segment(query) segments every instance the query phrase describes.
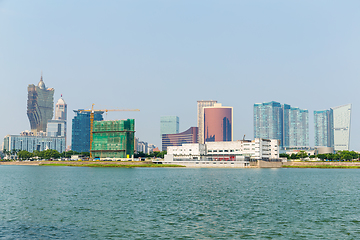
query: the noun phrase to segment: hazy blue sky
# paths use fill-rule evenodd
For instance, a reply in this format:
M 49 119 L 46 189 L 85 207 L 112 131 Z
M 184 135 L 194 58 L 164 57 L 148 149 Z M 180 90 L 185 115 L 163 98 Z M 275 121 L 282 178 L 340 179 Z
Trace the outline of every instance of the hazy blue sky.
M 30 127 L 26 113 L 28 84 L 37 84 L 42 70 L 45 86 L 55 88 L 55 103 L 62 93 L 68 105 L 68 135 L 71 136 L 71 120 L 74 116 L 72 109 L 89 108 L 93 102 L 97 108 L 139 108 L 142 112 L 114 112 L 107 115 L 106 119 L 136 118 L 136 137 L 160 147 L 160 115 L 177 115 L 180 119 L 180 132 L 197 125 L 197 100 L 217 100 L 226 106 L 234 106 L 234 139 L 253 138 L 253 103 L 276 101 L 309 110 L 310 145 L 313 145 L 313 111 L 353 103 L 350 149 L 360 150 L 360 110 L 358 93 L 360 84 L 360 1 L 297 0 L 199 1 L 190 0 L 98 1 L 26 1 L 0 0 L 0 37 L 1 121 L 0 138 L 8 134 L 17 134 Z

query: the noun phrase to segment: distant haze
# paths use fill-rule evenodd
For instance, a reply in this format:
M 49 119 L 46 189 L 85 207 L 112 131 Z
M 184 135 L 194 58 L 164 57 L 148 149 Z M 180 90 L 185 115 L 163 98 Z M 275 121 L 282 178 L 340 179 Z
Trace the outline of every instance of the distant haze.
M 253 103 L 260 102 L 276 101 L 309 110 L 310 146 L 314 144 L 313 111 L 352 103 L 352 116 L 350 150 L 360 150 L 360 108 L 359 104 L 360 68 L 360 1 L 328 1 L 323 0 L 285 1 L 250 0 L 246 1 L 166 1 L 162 0 L 144 1 L 12 1 L 0 0 L 0 45 L 1 113 L 0 144 L 5 135 L 18 133 L 31 128 L 26 113 L 28 84 L 38 84 L 42 70 L 45 85 L 55 89 L 55 104 L 62 94 L 68 106 L 68 143 L 71 142 L 71 120 L 74 115 L 72 110 L 81 108 L 89 109 L 94 102 L 96 109 L 140 109 L 140 112 L 111 112 L 103 117 L 109 119 L 135 118 L 136 138 L 156 145 L 161 149 L 160 128 L 160 116 L 173 115 L 180 117 L 180 132 L 197 125 L 197 100 L 216 100 L 224 106 L 232 106 L 234 115 L 234 140 L 241 139 L 245 133 L 247 139 L 253 139 Z

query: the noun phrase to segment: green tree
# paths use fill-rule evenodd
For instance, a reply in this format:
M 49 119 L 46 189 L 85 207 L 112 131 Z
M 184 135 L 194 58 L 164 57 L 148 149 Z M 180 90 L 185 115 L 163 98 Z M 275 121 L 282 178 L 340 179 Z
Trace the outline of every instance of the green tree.
M 323 162 L 325 158 L 326 159 L 327 159 L 327 155 L 325 154 L 318 154 L 317 157 L 321 159 Z
M 309 157 L 308 156 L 307 152 L 303 151 L 301 151 L 297 153 L 298 157 L 302 159 L 305 158 Z
M 22 160 L 27 159 L 31 159 L 29 158 L 33 157 L 33 154 L 25 150 L 21 150 L 23 151 L 19 151 L 17 155 L 18 155 L 18 158 Z
M 57 150 L 49 149 L 44 151 L 43 152 L 43 158 L 48 160 L 49 159 L 57 159 L 61 156 L 59 152 Z
M 281 153 L 280 155 L 279 153 L 279 157 L 283 158 L 286 157 L 288 159 L 290 159 L 290 156 L 289 155 L 285 153 Z

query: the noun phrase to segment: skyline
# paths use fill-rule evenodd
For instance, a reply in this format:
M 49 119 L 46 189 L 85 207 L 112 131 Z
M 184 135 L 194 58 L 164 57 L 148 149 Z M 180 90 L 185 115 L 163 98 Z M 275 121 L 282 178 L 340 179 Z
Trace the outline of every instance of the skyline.
M 38 84 L 41 69 L 46 86 L 55 88 L 54 99 L 59 99 L 61 94 L 68 105 L 68 122 L 74 117 L 73 110 L 81 108 L 90 109 L 93 102 L 97 108 L 139 108 L 140 113 L 110 113 L 103 118 L 110 120 L 135 118 L 136 136 L 141 140 L 161 146 L 160 131 L 160 116 L 175 115 L 180 117 L 180 132 L 197 125 L 197 100 L 216 100 L 224 105 L 233 107 L 234 125 L 234 140 L 241 139 L 245 134 L 247 139 L 253 139 L 253 103 L 274 101 L 309 110 L 310 146 L 314 145 L 314 123 L 313 112 L 352 103 L 352 112 L 350 150 L 360 150 L 360 108 L 357 103 L 360 55 L 358 26 L 360 18 L 357 13 L 360 3 L 353 1 L 342 3 L 322 1 L 310 1 L 296 2 L 279 1 L 272 3 L 264 1 L 186 2 L 141 1 L 137 2 L 114 2 L 102 3 L 79 1 L 75 3 L 69 1 L 55 2 L 38 1 L 26 2 L 0 1 L 0 77 L 2 84 L 1 103 L 4 116 L 1 121 L 0 135 L 17 134 L 30 128 L 26 112 L 27 84 Z M 67 143 L 71 142 L 71 127 L 68 123 Z

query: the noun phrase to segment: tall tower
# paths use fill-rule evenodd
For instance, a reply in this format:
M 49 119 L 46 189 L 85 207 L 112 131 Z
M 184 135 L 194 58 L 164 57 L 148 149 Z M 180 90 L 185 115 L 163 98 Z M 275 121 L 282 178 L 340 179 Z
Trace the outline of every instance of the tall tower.
M 198 143 L 204 144 L 203 143 L 205 142 L 204 135 L 204 107 L 210 107 L 214 106 L 215 102 L 216 103 L 218 102 L 216 100 L 212 100 L 208 101 L 200 100 L 202 101 L 197 101 L 197 117 L 198 135 Z
M 52 119 L 53 115 L 53 104 L 54 88 L 46 88 L 45 84 L 43 81 L 42 75 L 37 86 L 33 84 L 28 85 L 28 93 L 27 110 L 27 114 L 30 122 L 31 132 L 39 132 L 41 131 L 46 132 L 47 128 L 47 122 Z
M 66 121 L 67 119 L 67 105 L 63 98 L 62 99 L 62 94 L 61 97 L 57 102 L 55 106 L 55 119 L 53 120 L 61 120 Z

